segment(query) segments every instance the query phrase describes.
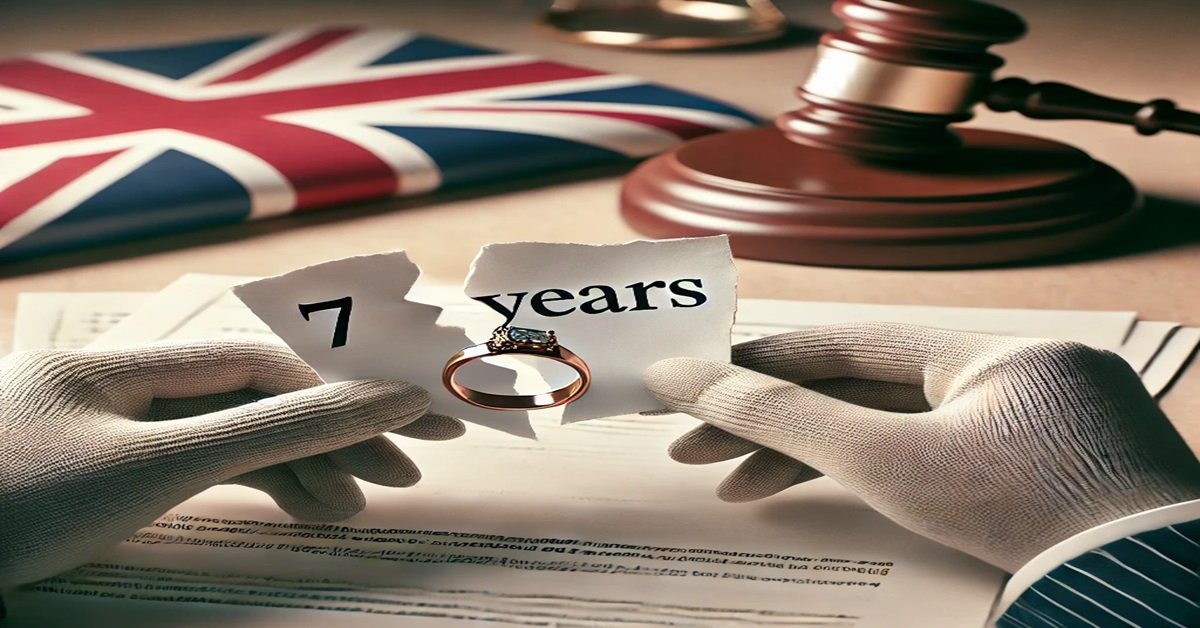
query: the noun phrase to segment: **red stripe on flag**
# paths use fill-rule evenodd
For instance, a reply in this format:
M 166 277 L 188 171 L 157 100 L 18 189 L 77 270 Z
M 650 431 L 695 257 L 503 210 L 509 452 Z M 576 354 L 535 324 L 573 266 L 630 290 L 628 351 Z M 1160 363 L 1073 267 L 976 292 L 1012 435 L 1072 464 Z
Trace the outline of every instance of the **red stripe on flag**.
M 275 168 L 288 179 L 296 194 L 296 209 L 301 210 L 337 204 L 363 201 L 397 195 L 399 184 L 397 173 L 376 155 L 357 145 L 316 130 L 273 121 L 264 121 L 252 124 L 236 125 L 206 130 L 204 135 L 232 145 L 253 146 L 255 155 Z
M 274 54 L 221 78 L 209 82 L 209 84 L 218 84 L 249 80 L 256 78 L 347 37 L 356 31 L 352 29 L 334 29 L 321 32 L 300 41 Z
M 529 113 L 544 112 L 574 114 L 625 120 L 658 128 L 674 134 L 685 140 L 712 133 L 722 129 L 699 124 L 685 120 L 658 115 L 601 110 L 538 108 L 520 109 L 496 107 L 435 107 L 440 111 L 462 111 L 508 113 Z
M 20 146 L 103 136 L 153 128 L 174 128 L 204 135 L 211 129 L 219 130 L 260 121 L 262 117 L 281 112 L 338 107 L 366 103 L 447 94 L 463 91 L 523 85 L 598 76 L 599 72 L 546 62 L 534 62 L 423 75 L 380 78 L 199 101 L 179 101 L 154 95 L 113 82 L 28 60 L 0 62 L 0 83 L 73 103 L 93 110 L 93 115 L 13 123 L 0 127 L 0 149 Z M 234 141 L 236 145 L 255 153 L 255 147 Z
M 106 153 L 65 158 L 55 161 L 45 168 L 5 189 L 0 191 L 0 226 L 4 226 L 36 205 L 58 190 L 110 159 L 121 151 L 115 151 Z

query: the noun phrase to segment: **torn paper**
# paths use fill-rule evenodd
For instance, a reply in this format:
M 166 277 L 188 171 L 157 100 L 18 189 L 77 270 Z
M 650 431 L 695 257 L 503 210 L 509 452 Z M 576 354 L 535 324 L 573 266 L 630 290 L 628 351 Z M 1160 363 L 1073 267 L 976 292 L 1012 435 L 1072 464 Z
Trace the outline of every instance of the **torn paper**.
M 485 246 L 475 260 L 465 288 L 468 296 L 494 310 L 496 323 L 556 332 L 559 342 L 586 361 L 592 373 L 591 389 L 581 398 L 564 407 L 563 422 L 632 413 L 660 406 L 646 390 L 641 377 L 646 368 L 658 360 L 674 357 L 693 357 L 729 361 L 730 333 L 736 308 L 736 272 L 726 236 L 711 237 L 655 241 L 638 241 L 617 245 L 595 245 L 552 243 L 510 243 Z M 562 386 L 564 382 L 550 379 L 548 387 Z
M 387 379 L 407 381 L 425 388 L 432 396 L 431 412 L 454 416 L 519 436 L 534 437 L 527 413 L 518 411 L 501 412 L 477 408 L 458 399 L 445 390 L 441 382 L 442 368 L 448 358 L 473 343 L 462 328 L 437 325 L 442 308 L 405 299 L 421 271 L 401 252 L 349 258 L 320 264 L 235 287 L 235 294 L 327 382 L 355 379 Z M 486 380 L 477 384 L 504 394 L 514 394 L 515 372 L 494 366 L 481 371 Z

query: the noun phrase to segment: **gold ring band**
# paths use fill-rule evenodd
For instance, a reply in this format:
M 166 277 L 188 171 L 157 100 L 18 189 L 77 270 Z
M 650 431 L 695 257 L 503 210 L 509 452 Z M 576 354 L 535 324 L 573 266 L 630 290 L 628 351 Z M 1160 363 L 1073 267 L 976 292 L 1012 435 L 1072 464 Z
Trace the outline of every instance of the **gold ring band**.
M 464 348 L 449 359 L 443 369 L 442 380 L 446 389 L 460 399 L 475 406 L 495 410 L 527 410 L 553 407 L 567 404 L 581 397 L 590 387 L 590 369 L 579 356 L 559 344 L 553 331 L 546 332 L 526 328 L 501 326 L 494 331 L 491 339 L 485 343 Z M 554 360 L 573 368 L 579 377 L 567 385 L 547 392 L 531 395 L 503 395 L 474 390 L 458 382 L 454 376 L 459 368 L 477 359 L 499 355 L 526 355 Z

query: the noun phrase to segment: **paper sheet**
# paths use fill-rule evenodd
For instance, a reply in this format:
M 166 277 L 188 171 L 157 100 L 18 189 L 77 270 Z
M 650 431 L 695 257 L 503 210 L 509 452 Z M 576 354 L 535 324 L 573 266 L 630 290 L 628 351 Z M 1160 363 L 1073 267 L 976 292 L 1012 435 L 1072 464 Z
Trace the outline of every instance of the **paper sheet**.
M 1154 321 L 1138 321 L 1120 347 L 1116 350 L 1139 374 L 1145 371 L 1168 340 L 1181 326 L 1177 323 Z
M 370 506 L 363 515 L 338 527 L 292 524 L 262 495 L 241 487 L 217 487 L 194 498 L 93 565 L 42 584 L 41 590 L 8 595 L 11 627 L 73 624 L 86 615 L 96 626 L 225 625 L 275 627 L 305 625 L 396 626 L 398 615 L 421 625 L 465 625 L 479 622 L 537 624 L 561 616 L 560 625 L 669 622 L 688 625 L 980 626 L 1000 582 L 995 571 L 891 525 L 826 479 L 796 488 L 758 504 L 732 505 L 716 501 L 710 491 L 733 463 L 695 468 L 671 463 L 661 452 L 672 437 L 695 424 L 685 417 L 618 417 L 559 427 L 549 414 L 535 417 L 542 442 L 516 440 L 495 431 L 472 429 L 465 438 L 443 444 L 396 440 L 419 463 L 426 477 L 416 488 L 401 490 L 367 486 Z M 889 315 L 859 313 L 864 305 L 742 300 L 735 336 L 740 339 L 812 324 L 886 318 L 933 325 L 903 306 Z M 134 315 L 118 325 L 135 344 L 181 333 L 210 337 L 229 330 L 247 312 L 221 306 L 233 277 L 204 305 L 149 297 L 159 328 L 138 327 Z M 1045 312 L 1045 328 L 1031 315 L 1016 333 L 1041 337 L 1056 329 L 1072 329 L 1106 349 L 1136 342 L 1126 359 L 1139 362 L 1164 327 L 1131 328 L 1124 313 Z M 721 563 L 717 560 L 781 563 L 775 559 L 735 557 L 725 552 L 797 557 L 807 551 L 809 580 L 842 581 L 837 585 L 693 576 L 692 571 L 794 579 L 799 563 L 784 561 L 784 568 Z M 1196 329 L 1180 328 L 1155 352 L 1145 372 L 1174 375 L 1200 340 Z M 1013 327 L 1010 312 L 937 307 L 941 319 L 973 320 L 979 332 Z M 623 573 L 558 572 L 540 563 L 566 559 L 571 549 L 585 550 L 588 563 L 625 568 Z M 491 314 L 475 304 L 456 302 L 446 308 L 450 322 L 487 330 Z M 103 294 L 43 298 L 43 306 L 58 310 L 90 303 L 105 311 Z M 663 566 L 662 555 L 689 576 L 650 575 L 635 568 Z M 29 337 L 29 327 L 15 341 L 49 346 L 64 336 Z M 886 575 L 871 573 L 859 561 L 894 562 Z M 938 591 L 938 605 L 927 604 L 929 591 Z M 335 617 L 317 607 L 344 609 Z M 824 312 L 823 317 L 803 317 L 805 311 Z M 210 280 L 192 277 L 193 287 Z M 502 549 L 505 544 L 537 549 Z
M 45 294 L 44 300 L 82 313 L 107 311 L 117 306 L 133 310 L 86 344 L 88 349 L 106 349 L 144 342 L 211 338 L 228 336 L 249 338 L 284 343 L 231 292 L 234 286 L 255 281 L 258 277 L 192 273 L 184 275 L 156 293 L 24 293 L 21 298 L 37 298 Z M 460 287 L 441 284 L 419 283 L 408 293 L 411 300 L 439 305 L 448 312 L 479 311 L 479 306 L 462 295 Z M 49 341 L 44 331 L 30 327 L 23 331 L 20 320 L 40 320 L 42 312 L 37 310 L 26 317 L 18 308 L 18 328 L 13 342 L 31 342 L 44 343 Z M 135 309 L 121 304 L 136 296 L 139 306 Z M 106 304 L 111 294 L 115 306 Z
M 1135 312 L 946 307 L 913 305 L 861 304 L 803 301 L 753 300 L 747 299 L 739 304 L 739 322 L 757 325 L 754 331 L 767 335 L 795 328 L 841 323 L 866 322 L 895 322 L 966 331 L 1028 337 L 1038 337 L 1077 341 L 1095 347 L 1115 350 L 1120 347 L 1135 325 L 1137 316 Z
M 402 252 L 355 257 L 323 263 L 234 287 L 234 293 L 327 382 L 357 379 L 389 379 L 406 381 L 423 387 L 432 396 L 431 412 L 453 416 L 515 435 L 534 438 L 527 411 L 493 411 L 473 406 L 450 394 L 442 385 L 441 376 L 446 360 L 467 346 L 476 344 L 461 327 L 438 325 L 442 308 L 405 299 L 420 274 L 420 269 Z M 477 384 L 499 394 L 515 394 L 516 373 L 499 366 L 480 370 Z
M 1200 333 L 1177 323 L 1136 320 L 1136 312 L 943 307 L 881 304 L 862 304 L 744 299 L 739 302 L 739 319 L 734 331 L 734 343 L 802 328 L 839 323 L 882 321 L 897 322 L 985 333 L 1070 340 L 1118 353 L 1138 372 L 1151 395 L 1159 396 L 1165 392 L 1200 341 Z
M 1142 373 L 1142 378 L 1151 394 L 1158 396 L 1164 393 L 1195 354 L 1200 343 L 1200 328 L 1190 327 L 1184 327 L 1176 330 L 1152 361 Z
M 186 274 L 145 300 L 139 308 L 122 321 L 97 337 L 88 345 L 88 349 L 108 349 L 146 342 L 171 339 L 194 339 L 231 336 L 248 336 L 272 340 L 274 335 L 258 333 L 265 327 L 229 293 L 230 288 L 253 278 L 226 275 Z M 202 329 L 201 335 L 191 335 Z
M 201 494 L 84 569 L 8 598 L 12 625 L 22 627 L 60 615 L 59 593 L 124 598 L 124 605 L 109 601 L 96 625 L 139 626 L 143 599 L 211 601 L 213 605 L 179 604 L 179 617 L 200 624 L 217 617 L 230 626 L 260 615 L 255 607 L 231 609 L 228 604 L 337 607 L 345 611 L 334 619 L 325 611 L 291 616 L 296 625 L 372 625 L 373 614 L 391 614 L 422 626 L 467 625 L 488 619 L 504 624 L 611 626 L 618 622 L 699 626 L 760 625 L 874 626 L 919 625 L 931 628 L 982 625 L 1003 576 L 998 570 L 897 527 L 827 479 L 754 504 L 726 504 L 713 497 L 713 488 L 736 462 L 699 467 L 674 464 L 663 452 L 668 441 L 697 423 L 684 415 L 657 417 L 625 416 L 560 427 L 549 417 L 534 417 L 540 441 L 519 440 L 491 430 L 471 429 L 462 440 L 435 443 L 394 439 L 420 465 L 425 479 L 411 490 L 367 486 L 368 510 L 348 522 L 321 526 L 292 523 L 257 492 L 238 487 L 219 487 Z M 937 609 L 923 602 L 929 591 L 938 591 Z
M 594 245 L 551 243 L 509 243 L 484 246 L 475 260 L 465 286 L 466 295 L 493 308 L 495 323 L 555 331 L 561 344 L 585 359 L 592 373 L 591 388 L 583 397 L 564 407 L 563 420 L 568 422 L 653 409 L 660 405 L 643 385 L 642 376 L 648 366 L 667 357 L 693 357 L 729 361 L 730 333 L 736 307 L 736 272 L 726 236 L 703 238 L 632 242 L 619 245 Z M 552 387 L 566 382 L 549 382 Z
M 43 349 L 74 349 L 81 348 L 132 314 L 150 296 L 145 293 L 117 292 L 99 293 L 23 293 L 19 295 L 15 319 L 13 342 L 13 351 Z
M 657 403 L 641 384 L 644 368 L 665 357 L 700 357 L 728 361 L 731 327 L 736 307 L 736 273 L 726 237 L 713 237 L 606 245 L 522 243 L 488 245 L 482 249 L 467 280 L 467 294 L 497 312 L 493 324 L 556 331 L 561 344 L 584 359 L 591 371 L 591 390 L 561 411 L 567 422 L 652 409 Z M 234 288 L 236 295 L 326 381 L 366 378 L 402 379 L 424 386 L 435 398 L 430 409 L 514 434 L 533 436 L 526 412 L 488 410 L 467 404 L 444 389 L 440 377 L 445 361 L 463 348 L 486 340 L 486 336 L 470 339 L 463 328 L 436 325 L 442 309 L 404 299 L 420 270 L 401 253 L 357 257 L 324 263 Z M 516 374 L 495 363 L 469 371 L 471 388 L 498 394 L 515 394 Z M 542 392 L 567 384 L 576 374 L 549 360 L 531 362 L 545 380 L 522 394 Z

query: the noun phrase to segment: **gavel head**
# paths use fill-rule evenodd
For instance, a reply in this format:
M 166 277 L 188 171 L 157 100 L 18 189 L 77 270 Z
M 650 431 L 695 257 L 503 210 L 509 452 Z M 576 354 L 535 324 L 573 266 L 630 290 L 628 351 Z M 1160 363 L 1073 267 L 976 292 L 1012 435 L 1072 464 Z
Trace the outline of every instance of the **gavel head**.
M 1025 25 L 1019 16 L 1002 8 L 968 0 L 837 0 L 832 9 L 845 25 L 843 29 L 822 36 L 813 70 L 797 92 L 803 106 L 776 119 L 776 125 L 794 142 L 874 159 L 904 159 L 944 153 L 960 146 L 962 141 L 947 125 L 971 118 L 970 108 L 982 99 L 994 73 L 1004 60 L 986 50 L 991 45 L 1016 40 L 1025 33 Z

